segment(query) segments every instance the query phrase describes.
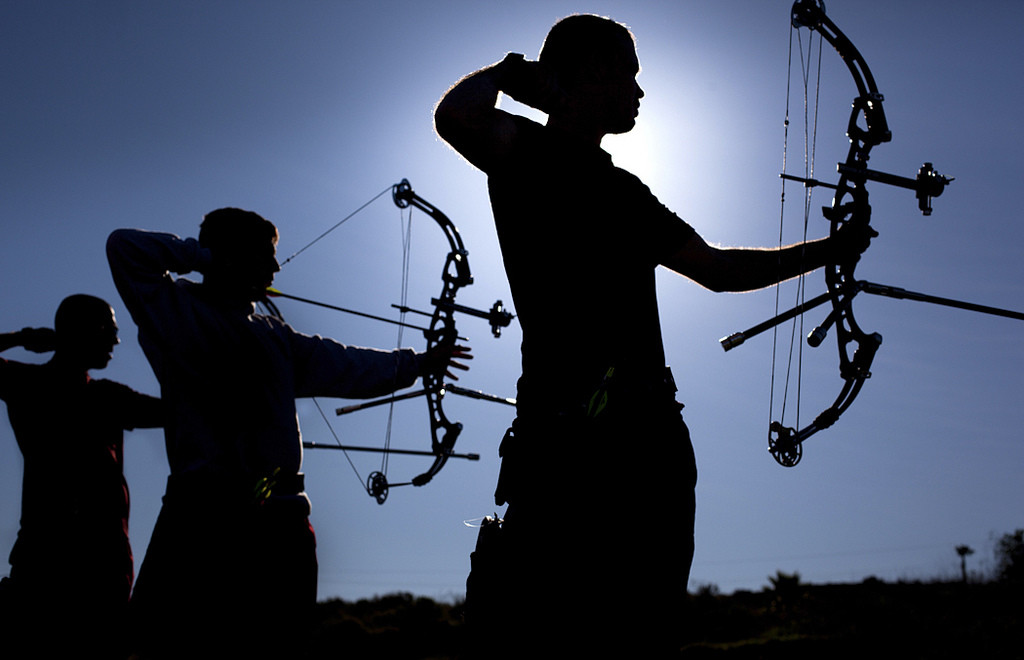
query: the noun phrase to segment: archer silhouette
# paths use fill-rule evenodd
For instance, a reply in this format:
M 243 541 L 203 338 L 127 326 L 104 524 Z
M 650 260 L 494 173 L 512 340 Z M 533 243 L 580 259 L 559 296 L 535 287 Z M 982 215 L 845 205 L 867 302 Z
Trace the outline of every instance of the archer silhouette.
M 54 352 L 45 364 L 28 364 L 0 359 L 0 397 L 7 403 L 9 419 L 24 460 L 20 529 L 10 556 L 10 577 L 3 580 L 0 615 L 5 651 L 36 657 L 126 657 L 125 613 L 135 573 L 128 533 L 129 504 L 128 487 L 123 474 L 123 430 L 163 426 L 161 401 L 109 380 L 90 378 L 89 370 L 106 368 L 118 339 L 115 315 L 110 305 L 96 297 L 80 294 L 64 298 L 56 313 L 54 328 L 29 328 L 0 335 L 0 351 L 19 346 L 36 353 Z
M 517 417 L 501 446 L 502 464 L 495 502 L 509 505 L 500 529 L 499 578 L 490 582 L 484 547 L 476 555 L 467 588 L 467 622 L 478 624 L 482 634 L 504 630 L 501 648 L 513 655 L 554 643 L 556 652 L 649 657 L 678 653 L 677 631 L 693 550 L 695 459 L 664 355 L 654 274 L 659 264 L 714 291 L 752 291 L 810 271 L 838 258 L 856 258 L 871 238 L 845 234 L 778 249 L 727 249 L 710 246 L 687 224 L 662 205 L 637 177 L 615 166 L 600 145 L 604 135 L 625 133 L 633 129 L 644 93 L 636 81 L 639 65 L 632 33 L 622 24 L 594 15 L 573 15 L 554 24 L 535 63 L 515 53 L 462 79 L 443 96 L 435 111 L 436 132 L 469 162 L 487 174 L 490 198 L 506 270 L 523 333 Z M 548 114 L 546 126 L 496 108 L 501 93 Z
M 262 298 L 279 268 L 275 253 L 279 233 L 273 224 L 254 212 L 225 207 L 205 215 L 197 239 L 131 229 L 115 230 L 108 239 L 107 253 L 114 281 L 139 330 L 139 340 L 157 376 L 168 411 L 166 440 L 171 477 L 132 600 L 132 619 L 140 631 L 136 650 L 144 657 L 230 657 L 222 654 L 287 654 L 287 645 L 294 645 L 315 604 L 317 572 L 315 542 L 301 470 L 302 447 L 295 406 L 295 397 L 324 396 L 355 398 L 378 396 L 411 385 L 421 374 L 466 367 L 455 360 L 470 357 L 466 348 L 447 344 L 421 354 L 409 349 L 385 351 L 347 346 L 330 339 L 302 334 L 277 319 L 254 313 L 254 302 Z M 194 271 L 203 275 L 201 283 L 170 276 Z

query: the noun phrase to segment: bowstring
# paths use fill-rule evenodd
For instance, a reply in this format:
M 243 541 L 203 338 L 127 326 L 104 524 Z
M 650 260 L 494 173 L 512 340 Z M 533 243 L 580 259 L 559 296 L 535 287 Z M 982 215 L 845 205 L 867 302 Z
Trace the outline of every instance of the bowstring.
M 282 262 L 278 268 L 282 268 L 292 260 L 358 214 L 394 188 L 390 185 L 366 202 L 337 222 L 298 250 Z M 348 451 L 343 447 L 340 438 L 320 404 L 318 397 L 311 397 L 312 402 L 337 446 L 341 451 L 360 484 L 367 493 L 371 494 L 370 486 L 363 477 Z M 411 211 L 410 214 L 409 230 L 403 234 L 402 297 L 402 304 L 404 308 L 407 300 L 409 261 L 409 238 L 411 234 Z M 389 453 L 392 421 L 393 416 L 394 400 L 389 404 L 389 412 L 385 435 L 385 450 L 383 454 L 381 472 L 386 475 L 386 470 Z M 403 327 L 399 326 L 398 339 L 399 345 L 402 338 Z M 405 321 L 405 311 L 400 313 L 400 321 Z
M 410 272 L 412 232 L 412 209 L 411 204 L 406 215 L 399 209 L 399 220 L 402 250 L 401 269 L 399 321 L 404 324 L 407 315 Z M 395 401 L 389 402 L 382 456 L 380 472 L 386 477 L 391 453 L 390 453 L 394 414 Z M 399 325 L 397 330 L 396 349 L 402 348 L 405 329 L 404 325 Z M 395 358 L 395 378 L 397 383 L 398 372 L 399 355 L 396 351 Z
M 361 206 L 350 213 L 290 256 L 282 262 L 279 267 L 281 268 L 307 249 L 322 239 L 373 203 L 383 195 L 392 190 L 393 186 L 389 186 Z
M 819 36 L 813 104 L 810 93 L 810 74 L 814 60 L 813 54 L 814 32 L 810 32 L 806 56 L 799 28 L 791 24 L 788 53 L 782 172 L 787 172 L 789 131 L 790 124 L 793 51 L 794 33 L 797 41 L 800 62 L 801 84 L 803 93 L 804 179 L 813 180 L 816 151 L 816 140 L 821 78 L 821 57 L 823 50 L 823 39 Z M 802 377 L 803 343 L 800 339 L 804 334 L 803 313 L 791 323 L 790 330 L 787 363 L 779 418 L 780 424 L 784 418 L 793 375 L 794 353 L 796 353 L 796 428 L 800 428 L 800 409 L 802 397 Z M 773 342 L 770 381 L 769 427 L 774 414 L 775 400 L 776 369 L 778 354 L 778 327 L 773 329 Z M 806 245 L 812 199 L 812 186 L 804 185 L 802 241 Z M 782 187 L 780 202 L 779 247 L 784 245 L 785 192 L 786 179 L 782 177 Z M 802 274 L 797 278 L 796 291 L 796 305 L 804 304 L 806 298 L 806 277 Z M 781 307 L 781 283 L 776 286 L 775 311 L 777 316 Z

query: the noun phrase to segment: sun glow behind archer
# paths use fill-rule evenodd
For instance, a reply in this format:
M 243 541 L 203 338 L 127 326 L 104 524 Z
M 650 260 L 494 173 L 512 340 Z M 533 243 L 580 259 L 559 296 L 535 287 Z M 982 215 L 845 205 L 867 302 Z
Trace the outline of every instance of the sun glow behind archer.
M 717 217 L 711 198 L 704 199 L 704 195 L 712 188 L 710 180 L 719 166 L 710 155 L 714 153 L 711 137 L 695 129 L 699 118 L 692 118 L 686 108 L 680 109 L 674 94 L 660 98 L 651 98 L 656 94 L 665 94 L 660 88 L 653 92 L 649 91 L 642 101 L 635 127 L 627 133 L 605 136 L 601 147 L 610 154 L 615 165 L 635 175 L 649 187 L 662 203 L 685 219 Z M 706 226 L 701 226 L 698 230 L 706 230 Z
M 658 144 L 659 131 L 651 117 L 644 117 L 644 111 L 642 106 L 635 128 L 627 133 L 607 136 L 602 140 L 602 148 L 612 156 L 615 165 L 636 175 L 645 182 L 657 180 L 664 172 L 664 164 L 661 160 L 661 151 Z

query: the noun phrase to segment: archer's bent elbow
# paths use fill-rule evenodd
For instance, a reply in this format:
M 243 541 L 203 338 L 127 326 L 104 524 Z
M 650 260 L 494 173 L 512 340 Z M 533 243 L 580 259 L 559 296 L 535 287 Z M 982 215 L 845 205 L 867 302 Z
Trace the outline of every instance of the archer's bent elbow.
M 435 132 L 447 143 L 452 144 L 452 140 L 457 140 L 459 133 L 463 132 L 467 121 L 464 111 L 453 97 L 453 92 L 458 86 L 453 84 L 439 100 L 435 106 L 433 115 Z
M 438 136 L 446 143 L 454 147 L 453 141 L 457 140 L 459 123 L 450 113 L 443 111 L 439 103 L 439 105 L 434 114 L 434 129 Z
M 480 128 L 471 115 L 462 107 L 446 96 L 442 98 L 435 109 L 434 116 L 434 126 L 436 134 L 455 151 L 475 164 L 471 156 L 477 150 L 475 146 L 480 142 Z
M 131 229 L 116 229 L 108 235 L 105 245 L 105 252 L 107 257 L 108 263 L 112 264 L 117 263 L 124 259 L 125 252 L 129 243 L 128 236 L 132 230 Z

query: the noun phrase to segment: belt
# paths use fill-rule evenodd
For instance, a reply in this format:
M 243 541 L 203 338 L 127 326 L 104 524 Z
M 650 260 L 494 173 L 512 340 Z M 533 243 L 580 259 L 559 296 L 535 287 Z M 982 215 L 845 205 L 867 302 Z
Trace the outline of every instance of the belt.
M 249 475 L 214 473 L 200 471 L 168 476 L 167 495 L 173 497 L 225 497 L 234 499 L 251 497 L 258 500 L 281 496 L 292 496 L 304 493 L 304 473 L 278 474 L 260 477 Z

